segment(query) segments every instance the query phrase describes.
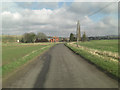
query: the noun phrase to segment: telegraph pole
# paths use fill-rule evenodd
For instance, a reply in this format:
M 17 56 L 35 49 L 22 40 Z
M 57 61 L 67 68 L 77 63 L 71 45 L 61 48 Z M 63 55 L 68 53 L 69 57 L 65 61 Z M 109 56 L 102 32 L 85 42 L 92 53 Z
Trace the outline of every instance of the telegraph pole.
M 77 46 L 78 48 L 78 43 L 81 39 L 80 26 L 79 20 L 78 19 L 77 26 L 77 30 L 76 34 L 77 38 Z

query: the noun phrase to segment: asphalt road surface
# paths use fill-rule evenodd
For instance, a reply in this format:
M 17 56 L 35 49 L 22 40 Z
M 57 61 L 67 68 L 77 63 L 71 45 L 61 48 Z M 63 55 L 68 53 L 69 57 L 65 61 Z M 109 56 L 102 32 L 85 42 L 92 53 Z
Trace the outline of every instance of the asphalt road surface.
M 48 51 L 44 54 L 32 62 L 30 63 L 10 77 L 5 81 L 3 83 L 3 88 L 118 88 L 118 82 L 115 80 L 111 78 L 104 73 L 98 69 L 93 65 L 92 65 L 85 60 L 83 59 L 79 56 L 75 54 L 65 46 L 63 45 L 65 44 L 60 44 L 53 47 Z

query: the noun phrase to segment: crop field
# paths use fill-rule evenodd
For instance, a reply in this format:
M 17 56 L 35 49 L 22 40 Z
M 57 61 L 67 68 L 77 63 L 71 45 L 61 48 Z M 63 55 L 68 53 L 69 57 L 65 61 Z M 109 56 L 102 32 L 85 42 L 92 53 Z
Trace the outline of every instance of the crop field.
M 84 46 L 90 48 L 96 49 L 100 50 L 105 51 L 118 52 L 118 40 L 95 40 L 87 42 L 79 43 L 79 45 Z
M 7 75 L 9 73 L 13 71 L 27 62 L 34 59 L 38 56 L 43 52 L 45 51 L 54 45 L 55 44 L 49 43 L 28 43 L 30 44 L 24 43 L 3 43 L 2 46 L 2 71 L 3 77 Z
M 87 60 L 88 60 L 93 63 L 107 72 L 112 74 L 113 76 L 118 77 L 120 78 L 118 74 L 118 66 L 119 58 L 120 58 L 118 54 L 118 40 L 92 40 L 94 41 L 83 42 L 79 42 L 78 48 L 75 42 L 67 43 L 66 46 L 67 46 L 75 52 L 83 57 Z

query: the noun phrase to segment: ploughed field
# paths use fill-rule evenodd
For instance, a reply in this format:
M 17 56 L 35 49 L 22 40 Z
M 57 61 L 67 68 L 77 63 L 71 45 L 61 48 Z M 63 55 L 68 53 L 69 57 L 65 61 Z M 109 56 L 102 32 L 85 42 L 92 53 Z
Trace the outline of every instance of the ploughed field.
M 120 77 L 118 73 L 118 66 L 119 58 L 120 58 L 118 54 L 118 40 L 94 40 L 90 41 L 84 42 L 79 42 L 78 44 L 78 48 L 76 42 L 67 43 L 66 45 L 70 48 L 75 52 L 79 54 L 85 58 L 86 59 L 93 63 L 104 70 L 116 77 Z
M 31 60 L 33 60 L 42 53 L 48 49 L 55 44 L 49 43 L 28 43 L 30 44 L 24 43 L 3 43 L 2 46 L 2 74 L 4 78 L 7 74 L 8 74 L 15 70 L 26 63 Z

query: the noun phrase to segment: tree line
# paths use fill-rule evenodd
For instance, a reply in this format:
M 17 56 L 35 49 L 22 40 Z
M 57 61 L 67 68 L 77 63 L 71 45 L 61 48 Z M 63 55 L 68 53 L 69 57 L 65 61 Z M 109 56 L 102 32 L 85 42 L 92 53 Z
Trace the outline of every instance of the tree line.
M 20 42 L 25 43 L 31 43 L 44 42 L 48 42 L 47 36 L 43 33 L 40 32 L 36 34 L 32 32 L 31 33 L 27 33 L 23 34 L 22 38 L 21 38 Z
M 120 39 L 120 36 L 116 35 L 110 35 L 108 36 L 100 36 L 88 37 L 89 40 L 107 40 L 116 39 Z
M 96 40 L 107 40 L 116 39 L 120 39 L 120 36 L 116 35 L 102 36 L 95 36 L 87 37 L 84 31 L 84 34 L 82 36 L 81 41 L 85 41 Z M 70 35 L 69 41 L 77 41 L 77 40 L 76 36 L 72 33 Z
M 69 39 L 70 43 L 72 41 L 77 41 L 76 35 L 75 35 L 72 33 L 71 32 Z M 88 39 L 85 32 L 84 32 L 81 38 L 81 42 L 82 40 L 83 42 L 88 40 Z

